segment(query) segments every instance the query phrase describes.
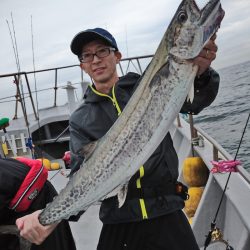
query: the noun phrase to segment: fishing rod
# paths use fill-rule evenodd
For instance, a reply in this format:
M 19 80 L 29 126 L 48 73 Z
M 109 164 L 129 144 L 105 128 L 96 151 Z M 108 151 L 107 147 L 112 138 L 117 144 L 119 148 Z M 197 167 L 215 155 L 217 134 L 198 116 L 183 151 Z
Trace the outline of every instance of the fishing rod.
M 16 52 L 14 45 L 13 37 L 11 31 L 10 26 L 8 20 L 6 20 L 7 25 L 8 27 L 11 40 L 13 50 L 16 64 L 17 68 L 18 71 L 18 60 Z
M 222 202 L 224 198 L 225 194 L 232 172 L 230 172 L 227 179 L 219 204 L 213 220 L 211 223 L 211 228 L 206 238 L 204 245 L 204 250 L 206 250 L 212 239 L 212 234 L 216 229 L 216 222 L 218 215 L 219 212 L 222 204 Z M 239 144 L 234 158 L 234 161 L 236 161 L 238 154 L 240 148 L 244 137 L 249 120 L 250 116 L 250 112 L 246 121 L 246 122 L 245 126 L 243 130 Z M 226 242 L 223 243 L 227 243 L 227 247 L 226 250 L 233 250 L 233 248 Z
M 41 126 L 39 116 L 39 110 L 38 106 L 39 106 L 38 102 L 38 98 L 37 83 L 35 69 L 35 61 L 34 44 L 34 38 L 33 29 L 33 25 L 32 14 L 31 17 L 31 33 L 32 51 L 32 55 L 33 69 L 34 75 L 33 73 L 35 87 L 36 105 L 37 120 L 38 124 L 38 131 L 39 145 L 41 146 Z M 43 150 L 41 147 L 41 155 L 42 163 L 43 165 Z
M 15 59 L 16 65 L 18 72 L 19 73 L 20 73 L 20 62 L 18 53 L 17 42 L 15 32 L 15 30 L 14 21 L 13 16 L 11 11 L 12 28 L 13 32 L 12 34 L 11 29 L 8 20 L 6 20 L 9 31 L 10 36 L 13 50 Z M 12 145 L 8 134 L 6 130 L 6 126 L 9 126 L 9 119 L 7 118 L 6 123 L 3 127 L 3 130 L 6 138 L 12 151 L 14 156 L 17 156 L 17 152 L 15 148 Z M 20 94 L 20 98 L 21 98 L 24 105 L 24 110 L 23 110 L 26 114 L 25 99 L 24 101 L 23 87 L 22 89 L 22 94 Z M 15 80 L 17 85 L 19 84 L 20 76 L 19 74 L 17 80 L 15 77 Z M 17 93 L 21 93 L 18 91 L 18 87 L 17 89 Z M 17 105 L 16 108 L 17 110 Z M 22 88 L 22 85 L 21 86 Z
M 25 99 L 24 92 L 21 75 L 20 76 L 21 68 L 20 63 L 18 50 L 17 43 L 16 35 L 15 30 L 14 19 L 11 11 L 12 28 L 13 30 L 14 42 L 15 42 L 13 46 L 15 48 L 16 54 L 17 65 L 18 73 L 18 77 L 15 76 L 15 81 L 18 88 L 19 82 L 21 86 L 21 90 L 20 97 L 21 98 L 23 103 L 23 107 L 24 117 L 26 117 L 26 125 L 28 133 L 28 139 L 26 143 L 26 146 L 30 148 L 32 157 L 34 160 L 34 153 L 32 149 L 33 144 L 32 143 L 31 135 L 30 131 L 29 124 L 27 116 L 27 112 Z
M 31 17 L 31 31 L 32 49 L 32 55 L 33 67 L 34 75 L 33 73 L 35 86 L 36 105 L 36 109 L 38 120 L 37 118 L 38 126 L 38 134 L 39 142 L 40 148 L 42 144 L 41 141 L 42 141 L 41 134 L 41 126 L 39 116 L 39 109 L 38 94 L 37 85 L 36 74 L 35 61 L 34 44 L 34 40 L 33 27 L 32 14 Z M 67 131 L 69 127 L 67 127 L 56 139 L 55 141 L 57 141 L 60 137 L 61 136 Z M 43 148 L 41 148 L 41 154 L 42 163 L 43 165 L 44 155 Z M 57 173 L 53 175 L 50 179 L 50 181 L 60 172 L 58 171 Z

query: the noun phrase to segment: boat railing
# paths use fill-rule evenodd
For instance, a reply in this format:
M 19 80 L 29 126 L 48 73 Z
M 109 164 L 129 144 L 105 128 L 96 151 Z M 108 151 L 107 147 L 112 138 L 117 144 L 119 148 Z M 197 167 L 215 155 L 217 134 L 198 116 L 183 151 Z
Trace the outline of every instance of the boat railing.
M 193 131 L 191 136 L 193 137 L 191 138 L 197 138 L 200 136 L 204 139 L 212 146 L 213 154 L 213 159 L 214 161 L 225 160 L 234 160 L 232 156 L 213 138 L 210 136 L 197 125 L 194 125 L 193 122 L 191 113 L 189 116 L 189 122 L 190 130 Z M 237 168 L 237 170 L 242 177 L 250 184 L 250 174 L 243 166 L 239 165 Z M 180 126 L 180 121 L 179 119 L 178 126 Z
M 57 100 L 58 80 L 58 71 L 61 70 L 68 68 L 79 67 L 79 65 L 70 65 L 68 66 L 58 67 L 32 71 L 25 71 L 19 72 L 0 75 L 0 78 L 14 77 L 14 81 L 13 81 L 16 86 L 16 96 L 15 94 L 16 104 L 14 118 L 12 119 L 17 119 L 18 103 L 22 104 L 21 105 L 23 115 L 27 126 L 28 126 L 28 121 L 24 98 L 28 96 L 30 99 L 32 107 L 32 111 L 37 121 L 38 119 L 38 115 L 35 106 L 33 95 L 32 94 L 36 91 L 31 91 L 30 82 L 28 76 L 28 75 L 46 72 L 53 71 L 55 72 L 54 85 L 53 87 L 44 89 L 40 89 L 38 92 L 51 89 L 54 89 L 54 106 L 57 106 Z M 28 92 L 29 93 L 23 93 L 21 90 L 20 85 L 22 82 L 22 76 L 24 77 Z M 1 99 L 5 99 L 7 98 L 3 98 Z
M 25 98 L 29 98 L 31 102 L 32 113 L 34 114 L 36 120 L 38 120 L 38 115 L 35 106 L 33 95 L 36 91 L 36 93 L 47 90 L 54 90 L 54 97 L 53 104 L 54 107 L 58 105 L 58 88 L 62 85 L 59 85 L 58 80 L 59 72 L 66 69 L 73 68 L 80 68 L 78 63 L 74 65 L 71 65 L 59 67 L 49 68 L 40 70 L 28 71 L 23 71 L 14 73 L 4 74 L 0 75 L 0 78 L 12 78 L 14 83 L 16 86 L 16 95 L 0 98 L 1 103 L 6 102 L 10 102 L 9 98 L 15 98 L 15 113 L 12 119 L 17 119 L 18 107 L 19 103 L 21 105 L 22 113 L 27 127 L 28 125 L 28 118 L 27 111 L 25 105 Z M 130 57 L 121 59 L 118 70 L 121 76 L 125 75 L 132 67 L 132 71 L 142 74 L 144 70 L 153 56 L 154 55 L 146 55 L 144 56 Z M 53 86 L 49 88 L 43 88 L 35 91 L 31 91 L 30 82 L 28 75 L 35 75 L 39 73 L 43 73 L 45 72 L 54 72 L 54 80 L 52 80 Z M 24 80 L 26 85 L 27 91 L 25 94 L 20 87 L 23 81 Z M 83 72 L 81 69 L 80 72 L 80 80 L 74 84 L 79 84 L 83 82 Z M 77 78 L 79 79 L 79 75 Z
M 149 61 L 146 59 L 150 59 L 151 60 L 153 56 L 153 54 L 150 54 L 148 55 L 136 57 L 130 57 L 122 59 L 121 60 L 119 63 L 119 67 L 121 72 L 121 75 L 125 75 L 128 71 L 129 70 L 131 65 L 132 65 L 134 69 L 137 73 L 142 74 L 147 65 L 148 65 Z M 146 64 L 142 65 L 142 61 L 144 58 L 145 63 Z M 123 63 L 126 63 L 126 67 L 124 67 Z
M 71 65 L 59 67 L 50 68 L 39 70 L 13 73 L 0 75 L 0 78 L 12 77 L 16 86 L 16 93 L 15 97 L 16 99 L 16 103 L 15 114 L 13 119 L 17 119 L 17 107 L 20 102 L 23 113 L 23 115 L 28 128 L 28 121 L 24 98 L 29 97 L 31 101 L 32 106 L 32 110 L 36 119 L 38 119 L 38 117 L 32 95 L 34 92 L 38 92 L 48 90 L 54 90 L 54 106 L 57 106 L 57 91 L 60 86 L 58 82 L 58 75 L 60 71 L 70 68 L 76 68 L 80 69 L 79 64 L 74 64 L 76 65 Z M 120 75 L 125 75 L 129 71 L 133 71 L 142 74 L 145 68 L 146 68 L 153 56 L 152 54 L 150 55 L 141 56 L 133 57 L 128 57 L 121 60 L 119 64 Z M 199 133 L 203 137 L 212 145 L 213 151 L 213 160 L 219 160 L 220 158 L 229 160 L 233 157 L 212 138 L 197 126 L 193 126 L 193 121 L 189 119 L 190 124 L 191 128 L 192 138 L 197 137 Z M 28 75 L 42 73 L 49 71 L 55 72 L 54 73 L 53 87 L 41 89 L 35 91 L 31 91 Z M 20 87 L 20 82 L 21 76 L 24 76 L 28 92 L 26 93 L 22 93 Z M 243 167 L 239 167 L 239 172 L 241 172 L 245 179 L 249 182 L 249 174 Z M 80 70 L 80 82 L 83 83 L 83 72 L 84 71 Z M 0 100 L 5 100 L 9 97 L 5 97 L 0 99 Z M 74 84 L 79 84 L 79 80 L 78 82 Z M 192 118 L 191 114 L 189 118 Z M 177 122 L 180 123 L 180 121 Z

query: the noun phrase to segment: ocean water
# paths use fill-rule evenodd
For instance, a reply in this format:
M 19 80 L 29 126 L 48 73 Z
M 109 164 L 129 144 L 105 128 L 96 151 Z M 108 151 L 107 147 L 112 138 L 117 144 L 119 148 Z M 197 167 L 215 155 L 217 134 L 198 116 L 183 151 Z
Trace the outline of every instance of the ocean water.
M 250 110 L 250 61 L 225 68 L 217 71 L 219 72 L 221 80 L 220 85 L 219 92 L 214 102 L 210 106 L 205 109 L 198 115 L 194 117 L 194 122 L 199 126 L 217 141 L 234 157 L 236 153 Z M 241 161 L 243 166 L 250 171 L 250 122 L 249 120 L 243 139 L 242 143 L 237 156 L 237 159 Z

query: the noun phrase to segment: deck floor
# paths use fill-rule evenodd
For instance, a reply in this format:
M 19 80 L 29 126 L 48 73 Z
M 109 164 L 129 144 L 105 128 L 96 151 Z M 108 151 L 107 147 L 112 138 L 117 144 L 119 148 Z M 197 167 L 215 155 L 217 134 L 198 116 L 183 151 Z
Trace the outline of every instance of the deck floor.
M 77 250 L 92 250 L 96 249 L 101 229 L 102 224 L 100 220 L 99 219 L 99 205 L 93 205 L 83 214 L 78 222 L 70 222 L 71 229 L 76 243 Z M 49 179 L 58 192 L 65 186 L 68 180 L 67 178 L 63 176 L 60 172 L 57 174 L 58 171 L 50 171 L 48 181 Z

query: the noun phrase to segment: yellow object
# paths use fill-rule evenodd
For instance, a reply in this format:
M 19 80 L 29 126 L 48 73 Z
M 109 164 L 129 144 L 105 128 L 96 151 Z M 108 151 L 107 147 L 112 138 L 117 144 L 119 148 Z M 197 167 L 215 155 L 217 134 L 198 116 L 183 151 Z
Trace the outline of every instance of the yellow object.
M 185 205 L 184 210 L 187 215 L 189 218 L 194 216 L 196 210 L 201 199 L 204 188 L 202 187 L 191 187 L 188 189 L 189 199 L 185 201 Z
M 205 186 L 207 181 L 209 172 L 205 164 L 201 158 L 199 157 L 189 157 L 184 160 L 183 171 L 183 177 L 184 181 L 188 186 L 192 187 L 196 187 Z
M 36 160 L 38 160 L 41 161 L 43 165 L 47 170 L 51 170 L 51 163 L 48 159 L 44 158 L 40 158 Z
M 4 155 L 8 155 L 8 150 L 6 142 L 4 143 L 2 143 L 2 147 Z
M 54 162 L 52 163 L 51 164 L 51 170 L 56 170 L 60 169 L 60 164 L 58 162 Z
M 142 218 L 144 219 L 148 219 L 148 217 L 145 203 L 144 199 L 139 199 L 141 209 L 142 213 Z M 140 176 L 137 180 L 136 183 L 137 188 L 140 189 L 142 188 L 141 183 L 141 179 L 144 175 L 144 168 L 142 165 L 139 170 Z

